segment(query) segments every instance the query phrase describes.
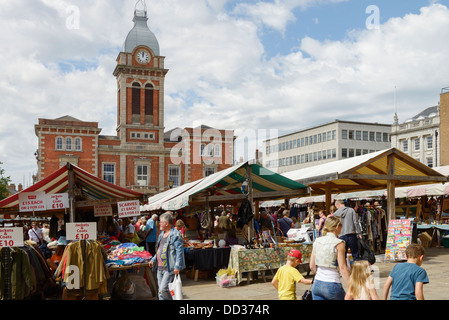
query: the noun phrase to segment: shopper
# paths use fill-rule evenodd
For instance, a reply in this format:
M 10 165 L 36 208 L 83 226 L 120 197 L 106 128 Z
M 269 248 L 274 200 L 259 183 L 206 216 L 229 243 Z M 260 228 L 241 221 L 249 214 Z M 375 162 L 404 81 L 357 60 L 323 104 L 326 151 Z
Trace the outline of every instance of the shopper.
M 174 227 L 174 218 L 170 213 L 166 212 L 160 216 L 160 221 L 159 223 L 161 232 L 158 238 L 156 246 L 156 255 L 149 261 L 149 267 L 157 270 L 158 288 L 158 294 L 159 300 L 172 300 L 172 299 L 169 289 L 169 283 L 173 281 L 175 276 L 185 267 L 184 253 L 183 246 L 183 241 L 181 235 Z
M 42 231 L 42 235 L 44 243 L 47 244 L 53 241 L 52 240 L 50 237 L 50 225 L 48 223 L 44 223 L 43 226 Z
M 43 245 L 43 238 L 42 229 L 38 226 L 37 222 L 32 222 L 31 227 L 28 232 L 29 240 L 34 241 L 39 247 L 42 243 Z
M 375 287 L 371 271 L 371 266 L 369 262 L 365 260 L 359 260 L 354 262 L 351 268 L 351 273 L 349 281 L 348 290 L 345 297 L 345 300 L 379 300 Z
M 185 234 L 185 229 L 186 227 L 184 222 L 183 221 L 183 220 L 178 219 L 175 224 L 176 231 L 177 229 L 181 234 L 183 239 L 184 239 L 186 235 Z
M 324 225 L 323 236 L 316 239 L 313 244 L 312 253 L 310 259 L 310 269 L 316 274 L 312 288 L 312 295 L 314 300 L 343 300 L 345 296 L 345 292 L 340 281 L 340 275 L 344 281 L 348 285 L 350 274 L 346 262 L 345 245 L 344 241 L 338 238 L 342 228 L 341 220 L 337 217 L 333 216 L 327 218 Z
M 396 264 L 393 268 L 388 278 L 387 279 L 383 289 L 383 299 L 386 301 L 391 287 L 391 293 L 390 300 L 424 300 L 423 285 L 429 282 L 427 272 L 421 266 L 423 262 L 425 251 L 424 246 L 417 244 L 410 244 L 406 249 L 407 262 L 405 263 Z
M 131 221 L 132 220 L 127 217 L 123 218 L 123 230 L 121 242 L 133 242 L 134 235 L 135 231 L 135 228 Z
M 335 204 L 337 211 L 334 212 L 334 216 L 341 217 L 342 227 L 340 239 L 344 240 L 346 245 L 346 254 L 349 248 L 351 251 L 353 261 L 359 260 L 358 245 L 358 238 L 361 238 L 361 229 L 359 221 L 356 212 L 351 207 L 346 207 L 343 201 L 337 200 Z
M 289 230 L 293 227 L 293 222 L 291 218 L 289 216 L 289 210 L 284 210 L 283 212 L 283 216 L 282 218 L 278 220 L 278 225 L 281 231 L 282 231 L 282 235 L 283 237 L 287 237 L 287 234 Z
M 278 295 L 280 300 L 297 300 L 296 293 L 296 283 L 312 284 L 312 280 L 304 278 L 301 274 L 296 268 L 302 262 L 301 260 L 302 256 L 300 251 L 296 249 L 291 249 L 287 256 L 287 261 L 285 265 L 279 268 L 274 277 L 272 281 L 272 285 L 278 290 Z
M 320 210 L 318 214 L 319 216 L 319 221 L 317 227 L 317 235 L 319 238 L 322 234 L 322 230 L 323 232 L 324 225 L 326 218 L 326 212 L 324 210 Z
M 145 246 L 147 251 L 151 253 L 154 256 L 156 252 L 155 245 L 156 247 L 157 233 L 157 228 L 156 223 L 158 218 L 158 214 L 153 214 L 151 218 L 147 221 L 146 225 L 145 234 Z

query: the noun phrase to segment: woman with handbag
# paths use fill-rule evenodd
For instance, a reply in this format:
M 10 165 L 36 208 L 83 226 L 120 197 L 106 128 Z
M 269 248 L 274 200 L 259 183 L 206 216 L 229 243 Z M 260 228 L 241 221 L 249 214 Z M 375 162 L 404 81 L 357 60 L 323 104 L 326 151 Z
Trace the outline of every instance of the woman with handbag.
M 347 285 L 349 282 L 350 274 L 346 262 L 345 244 L 343 240 L 338 239 L 342 226 L 340 218 L 335 216 L 331 216 L 326 219 L 323 230 L 323 236 L 316 239 L 313 245 L 313 249 L 310 260 L 310 268 L 315 274 L 312 290 L 313 300 L 344 300 L 345 292 L 340 281 L 340 275 Z

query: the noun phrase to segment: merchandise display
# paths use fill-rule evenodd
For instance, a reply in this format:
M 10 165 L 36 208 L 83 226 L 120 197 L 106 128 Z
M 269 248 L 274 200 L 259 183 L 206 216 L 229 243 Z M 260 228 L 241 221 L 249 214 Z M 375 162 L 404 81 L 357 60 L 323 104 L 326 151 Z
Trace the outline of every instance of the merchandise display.
M 405 251 L 408 245 L 412 243 L 412 238 L 411 221 L 407 219 L 400 220 L 390 220 L 388 229 L 387 242 L 385 252 L 385 260 L 407 260 L 406 256 Z

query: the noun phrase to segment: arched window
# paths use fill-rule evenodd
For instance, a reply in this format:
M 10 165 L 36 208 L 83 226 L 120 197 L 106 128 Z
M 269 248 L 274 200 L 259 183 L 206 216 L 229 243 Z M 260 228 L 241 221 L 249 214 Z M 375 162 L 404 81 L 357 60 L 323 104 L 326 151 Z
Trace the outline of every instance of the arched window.
M 81 138 L 77 137 L 75 139 L 75 151 L 81 151 L 82 149 L 82 144 L 81 146 L 82 141 Z
M 67 137 L 66 140 L 66 148 L 64 149 L 68 150 L 72 150 L 72 139 L 71 137 Z
M 56 150 L 63 150 L 63 138 L 61 137 L 57 137 L 56 140 Z
M 152 84 L 146 84 L 145 87 L 145 115 L 153 115 L 153 106 L 154 88 Z
M 139 83 L 135 82 L 132 85 L 132 114 L 139 115 L 140 115 L 140 100 L 141 102 L 140 95 L 140 91 L 141 87 Z

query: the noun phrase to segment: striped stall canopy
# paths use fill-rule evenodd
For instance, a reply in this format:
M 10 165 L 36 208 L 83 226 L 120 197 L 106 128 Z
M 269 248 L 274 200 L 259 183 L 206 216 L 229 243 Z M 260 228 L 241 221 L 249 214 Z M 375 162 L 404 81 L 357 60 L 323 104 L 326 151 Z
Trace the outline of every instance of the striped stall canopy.
M 69 189 L 69 177 L 73 172 L 73 177 L 74 193 L 85 201 L 89 201 L 123 199 L 132 199 L 144 197 L 142 193 L 130 190 L 107 182 L 72 164 L 67 164 L 56 171 L 44 179 L 29 187 L 1 201 L 0 202 L 0 213 L 9 211 L 18 210 L 19 202 L 19 194 L 23 192 L 44 192 L 47 194 L 68 193 Z
M 275 173 L 257 164 L 249 164 L 246 162 L 227 169 L 223 170 L 192 183 L 187 189 L 170 197 L 166 197 L 159 205 L 164 210 L 178 210 L 188 206 L 193 203 L 205 202 L 206 197 L 211 201 L 224 203 L 238 200 L 242 200 L 245 196 L 242 192 L 241 188 L 244 181 L 248 179 L 250 174 L 252 186 L 253 200 L 264 200 L 297 197 L 307 192 L 306 186 Z M 148 204 L 153 202 L 151 197 Z M 250 173 L 247 172 L 250 167 Z

